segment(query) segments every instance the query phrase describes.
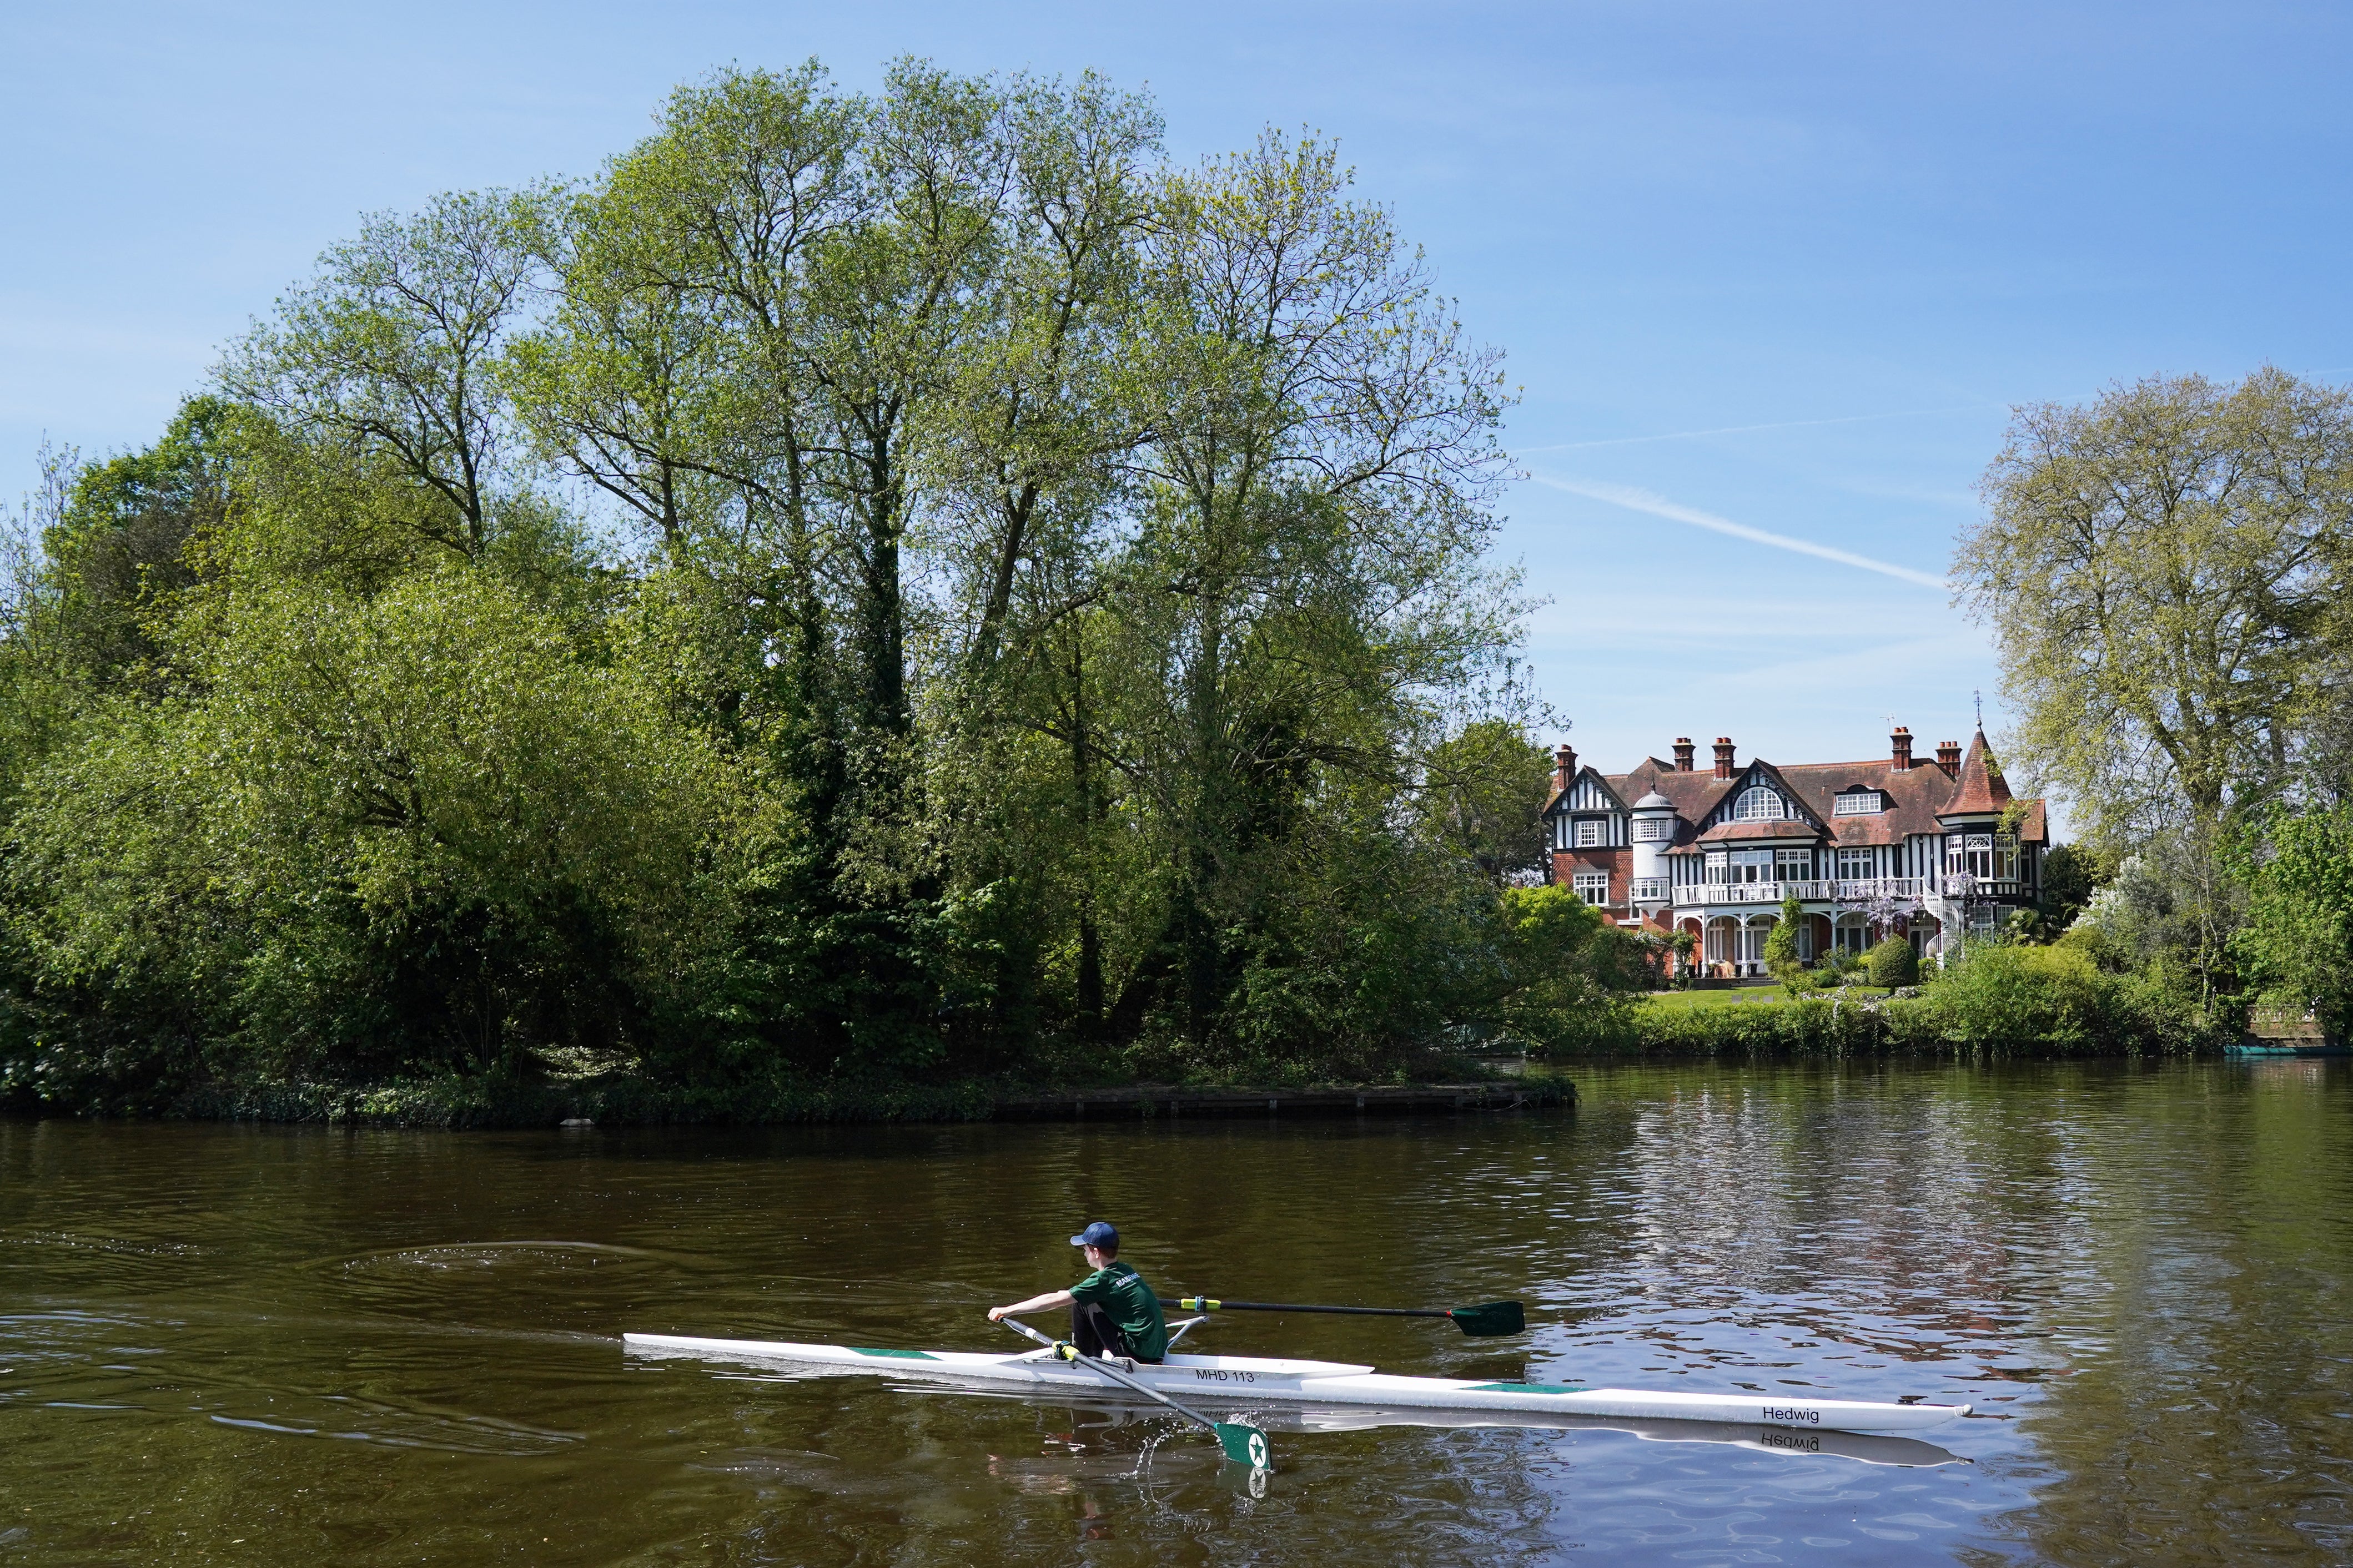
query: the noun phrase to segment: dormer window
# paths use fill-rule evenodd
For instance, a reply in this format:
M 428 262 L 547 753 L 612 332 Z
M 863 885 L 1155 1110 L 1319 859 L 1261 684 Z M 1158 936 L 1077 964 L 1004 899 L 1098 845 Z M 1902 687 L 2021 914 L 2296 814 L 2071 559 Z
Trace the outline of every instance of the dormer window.
M 1878 815 L 1885 811 L 1884 797 L 1881 791 L 1871 788 L 1843 790 L 1834 799 L 1834 816 Z
M 1736 819 L 1743 821 L 1781 819 L 1787 815 L 1782 798 L 1776 791 L 1765 786 L 1756 786 L 1746 791 L 1736 799 L 1734 815 Z

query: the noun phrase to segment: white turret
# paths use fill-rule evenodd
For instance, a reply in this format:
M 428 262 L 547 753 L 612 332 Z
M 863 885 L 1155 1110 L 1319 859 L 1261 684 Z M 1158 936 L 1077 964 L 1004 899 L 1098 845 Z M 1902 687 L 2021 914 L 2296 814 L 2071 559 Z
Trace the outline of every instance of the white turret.
M 1672 803 L 1655 790 L 1634 803 L 1630 812 L 1632 902 L 1638 906 L 1671 903 L 1667 854 L 1673 845 L 1676 814 Z

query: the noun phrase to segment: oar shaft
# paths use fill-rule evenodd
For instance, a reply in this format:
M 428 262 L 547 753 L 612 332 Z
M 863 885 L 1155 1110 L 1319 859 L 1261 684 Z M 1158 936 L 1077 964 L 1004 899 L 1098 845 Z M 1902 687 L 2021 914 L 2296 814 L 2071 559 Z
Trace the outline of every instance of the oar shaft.
M 1216 1311 L 1220 1310 L 1250 1310 L 1340 1315 L 1412 1316 L 1447 1318 L 1452 1316 L 1448 1310 L 1432 1309 L 1403 1309 L 1271 1303 L 1195 1297 L 1160 1303 L 1165 1308 L 1172 1306 L 1183 1310 Z
M 1080 1353 L 1073 1347 L 1065 1359 L 1086 1365 L 1118 1383 L 1173 1410 L 1216 1435 L 1219 1424 L 1163 1393 L 1129 1376 L 1099 1358 Z M 998 1320 L 1018 1332 L 1061 1353 L 1065 1345 L 1009 1317 Z

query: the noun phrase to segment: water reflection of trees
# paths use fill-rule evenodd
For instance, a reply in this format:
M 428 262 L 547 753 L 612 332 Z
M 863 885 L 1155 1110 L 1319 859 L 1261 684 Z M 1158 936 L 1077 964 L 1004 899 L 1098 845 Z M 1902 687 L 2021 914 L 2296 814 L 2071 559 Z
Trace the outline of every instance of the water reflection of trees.
M 2032 1451 L 2000 1461 L 2003 1471 L 2034 1489 L 2034 1502 L 1989 1522 L 2050 1562 L 2338 1560 L 2353 1542 L 2353 1447 L 2343 1429 L 2353 1403 L 2353 1366 L 2333 1333 L 2353 1268 L 2344 1081 L 2314 1063 L 2246 1076 L 2219 1068 L 2045 1068 L 1887 1073 L 1827 1070 L 1676 1071 L 1633 1117 L 1621 1202 L 1634 1254 L 1615 1283 L 1641 1303 L 1622 1315 L 1661 1356 L 1769 1378 L 1777 1344 L 1820 1356 L 1803 1337 L 1847 1343 L 1859 1374 L 1888 1376 L 1894 1363 L 1971 1384 L 1979 1409 L 2013 1412 Z
M 2111 1081 L 2083 1115 L 2072 1197 L 2088 1217 L 2082 1246 L 2086 1269 L 2067 1279 L 2051 1310 L 2086 1342 L 2076 1375 L 2052 1384 L 2024 1423 L 2052 1478 L 2006 1527 L 2052 1562 L 2342 1562 L 2353 1549 L 2353 1447 L 2345 1430 L 2353 1402 L 2353 1368 L 2344 1349 L 2345 1299 L 2353 1279 L 2353 1231 L 2346 1208 L 2353 1142 L 2342 1070 L 2281 1063 L 2278 1068 L 2122 1076 Z

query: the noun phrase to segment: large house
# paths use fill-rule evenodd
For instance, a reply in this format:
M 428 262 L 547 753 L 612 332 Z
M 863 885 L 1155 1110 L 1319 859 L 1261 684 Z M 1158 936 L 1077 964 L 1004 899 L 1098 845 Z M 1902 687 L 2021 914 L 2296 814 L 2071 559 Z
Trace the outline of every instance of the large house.
M 1943 742 L 1933 763 L 1914 759 L 1908 729 L 1895 728 L 1887 757 L 1868 762 L 1776 765 L 1758 759 L 1739 765 L 1730 739 L 1716 739 L 1712 770 L 1695 770 L 1692 741 L 1677 739 L 1672 763 L 1651 756 L 1627 773 L 1610 775 L 1579 765 L 1574 749 L 1560 746 L 1547 807 L 1551 878 L 1625 925 L 1692 931 L 1703 973 L 1732 978 L 1763 973 L 1765 941 L 1789 897 L 1806 910 L 1798 950 L 1808 959 L 1830 950 L 1862 951 L 1889 934 L 1905 937 L 1925 958 L 1940 959 L 1964 933 L 1991 931 L 2010 910 L 2035 903 L 2049 836 L 2042 801 L 2014 802 L 1980 728 L 1968 748 Z

